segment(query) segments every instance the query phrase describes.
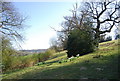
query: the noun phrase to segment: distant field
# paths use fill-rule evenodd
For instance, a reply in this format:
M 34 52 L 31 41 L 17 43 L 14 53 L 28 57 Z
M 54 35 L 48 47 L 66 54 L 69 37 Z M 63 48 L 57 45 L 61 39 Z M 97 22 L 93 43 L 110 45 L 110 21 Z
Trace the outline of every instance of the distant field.
M 76 58 L 67 59 L 67 56 L 66 51 L 65 51 L 58 53 L 53 54 L 53 56 L 47 60 L 47 61 L 36 64 L 36 66 L 30 67 L 24 69 L 11 72 L 6 73 L 2 75 L 3 77 L 3 79 L 87 79 L 91 78 L 94 79 L 119 79 L 118 74 L 118 66 L 120 63 L 117 61 L 119 61 L 118 56 L 120 56 L 120 54 L 118 49 L 120 46 L 120 42 L 117 40 L 113 40 L 108 42 L 100 43 L 99 50 L 98 50 L 93 53 L 92 53 L 82 56 L 74 57 Z

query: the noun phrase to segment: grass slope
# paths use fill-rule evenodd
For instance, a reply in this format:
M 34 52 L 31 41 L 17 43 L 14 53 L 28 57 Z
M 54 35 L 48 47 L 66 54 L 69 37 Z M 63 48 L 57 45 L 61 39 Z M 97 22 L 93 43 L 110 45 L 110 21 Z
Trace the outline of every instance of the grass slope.
M 93 53 L 88 54 L 83 56 L 75 57 L 76 58 L 67 59 L 66 51 L 65 51 L 58 53 L 54 54 L 49 60 L 45 61 L 46 62 L 42 64 L 40 63 L 36 66 L 31 67 L 20 70 L 17 71 L 4 74 L 3 75 L 3 79 L 81 79 L 79 78 L 84 79 L 90 78 L 97 79 L 101 78 L 114 79 L 118 79 L 118 56 L 120 56 L 119 52 L 118 51 L 118 47 L 120 47 L 120 42 L 119 44 L 118 40 L 113 40 L 115 41 L 103 42 L 105 43 L 100 43 L 99 50 Z

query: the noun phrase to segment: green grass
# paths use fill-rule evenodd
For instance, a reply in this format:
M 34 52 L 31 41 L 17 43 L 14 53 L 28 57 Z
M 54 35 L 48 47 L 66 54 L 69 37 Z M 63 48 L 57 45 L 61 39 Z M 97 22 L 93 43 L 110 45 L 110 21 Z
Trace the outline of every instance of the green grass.
M 113 41 L 105 42 L 104 43 L 100 43 L 99 50 L 98 50 L 93 53 L 88 54 L 83 56 L 76 57 L 71 59 L 67 59 L 67 56 L 66 51 L 61 52 L 59 53 L 53 54 L 53 56 L 46 61 L 44 63 L 37 66 L 30 67 L 23 69 L 7 73 L 3 74 L 3 79 L 76 79 L 89 78 L 98 79 L 102 78 L 113 79 L 119 79 L 118 76 L 118 64 L 119 64 L 118 60 L 118 56 L 120 56 L 119 52 L 118 51 L 119 46 L 120 48 L 120 44 L 117 39 Z

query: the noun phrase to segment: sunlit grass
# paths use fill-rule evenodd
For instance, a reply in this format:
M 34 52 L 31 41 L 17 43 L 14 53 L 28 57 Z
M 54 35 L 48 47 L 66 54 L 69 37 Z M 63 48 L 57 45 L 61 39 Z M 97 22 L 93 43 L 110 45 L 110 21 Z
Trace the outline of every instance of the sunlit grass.
M 6 79 L 74 79 L 87 78 L 91 78 L 95 79 L 102 78 L 114 79 L 118 79 L 118 55 L 119 57 L 118 49 L 120 46 L 120 42 L 119 44 L 118 40 L 113 40 L 115 41 L 103 42 L 105 43 L 100 43 L 99 49 L 93 53 L 88 54 L 83 56 L 76 57 L 71 59 L 67 59 L 67 56 L 66 51 L 65 51 L 58 53 L 53 54 L 51 58 L 48 58 L 50 59 L 44 62 L 46 63 L 38 66 L 35 66 L 27 68 L 6 74 L 3 74 L 3 78 Z

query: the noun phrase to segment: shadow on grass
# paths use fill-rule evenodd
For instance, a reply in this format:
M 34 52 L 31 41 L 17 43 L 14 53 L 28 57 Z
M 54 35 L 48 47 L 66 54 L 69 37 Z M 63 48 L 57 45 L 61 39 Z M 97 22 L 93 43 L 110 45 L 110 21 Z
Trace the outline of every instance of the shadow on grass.
M 105 57 L 106 59 L 94 58 L 92 59 L 96 62 L 91 61 L 91 60 L 88 62 L 76 63 L 75 65 L 75 63 L 71 65 L 63 66 L 61 66 L 57 68 L 49 68 L 45 70 L 37 70 L 33 72 L 29 72 L 24 74 L 20 76 L 19 77 L 19 78 L 24 79 L 49 79 L 47 80 L 52 79 L 78 79 L 76 80 L 81 79 L 85 79 L 87 81 L 96 81 L 96 80 L 88 80 L 91 79 L 99 79 L 97 80 L 99 81 L 112 81 L 112 78 L 113 79 L 119 79 L 118 74 L 118 62 L 120 66 L 120 63 L 118 61 L 118 57 L 116 56 L 112 57 L 114 56 L 110 57 L 112 56 L 109 56 Z M 81 67 L 85 67 L 87 69 L 82 69 L 81 71 Z M 109 80 L 99 80 L 100 79 L 111 79 Z M 114 81 L 115 81 L 117 80 L 113 80 Z M 97 61 L 98 59 L 98 63 Z M 101 62 L 102 61 L 104 62 Z
M 49 64 L 56 63 L 60 61 L 58 59 L 57 61 L 47 62 L 45 63 Z

